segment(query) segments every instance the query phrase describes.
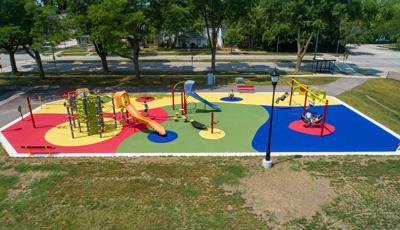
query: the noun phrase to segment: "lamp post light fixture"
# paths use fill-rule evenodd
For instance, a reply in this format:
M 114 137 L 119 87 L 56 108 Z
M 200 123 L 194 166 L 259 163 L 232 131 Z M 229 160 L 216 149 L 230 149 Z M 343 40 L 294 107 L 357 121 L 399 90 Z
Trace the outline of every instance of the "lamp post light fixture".
M 265 158 L 264 158 L 262 163 L 264 168 L 270 168 L 272 167 L 271 152 L 271 143 L 272 125 L 274 109 L 275 92 L 277 83 L 279 78 L 279 74 L 275 67 L 271 74 L 271 78 L 273 89 L 272 103 L 270 119 L 269 130 L 268 140 L 266 154 Z

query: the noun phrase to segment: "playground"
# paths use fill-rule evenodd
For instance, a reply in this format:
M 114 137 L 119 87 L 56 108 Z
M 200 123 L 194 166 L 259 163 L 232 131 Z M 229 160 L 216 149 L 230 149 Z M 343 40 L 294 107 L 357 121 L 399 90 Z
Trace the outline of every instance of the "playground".
M 221 93 L 198 93 L 195 89 L 195 81 L 188 80 L 184 82 L 172 83 L 170 93 L 138 95 L 120 91 L 113 94 L 99 94 L 85 88 L 78 89 L 63 93 L 64 99 L 44 104 L 32 111 L 27 97 L 27 105 L 18 106 L 21 117 L 2 128 L 0 134 L 1 142 L 11 157 L 53 156 L 161 156 L 165 155 L 188 156 L 262 155 L 266 150 L 272 101 L 272 93 L 250 92 L 246 91 Z M 274 155 L 345 155 L 349 154 L 394 155 L 399 154 L 400 136 L 377 122 L 359 112 L 338 99 L 325 94 L 322 90 L 310 88 L 294 79 L 289 84 L 292 88 L 287 92 L 276 92 L 272 141 L 271 149 Z

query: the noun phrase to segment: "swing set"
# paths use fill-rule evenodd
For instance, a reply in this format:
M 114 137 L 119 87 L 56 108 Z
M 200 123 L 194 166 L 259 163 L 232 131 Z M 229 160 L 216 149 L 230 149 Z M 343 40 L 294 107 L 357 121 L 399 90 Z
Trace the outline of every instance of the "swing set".
M 287 83 L 291 86 L 290 95 L 289 106 L 291 106 L 293 101 L 292 98 L 294 93 L 296 93 L 300 95 L 304 95 L 304 103 L 303 107 L 304 111 L 302 115 L 302 119 L 303 118 L 305 113 L 306 113 L 308 105 L 308 100 L 310 97 L 312 101 L 318 101 L 324 105 L 324 113 L 321 119 L 316 123 L 311 122 L 311 127 L 315 127 L 316 126 L 321 127 L 320 136 L 323 137 L 326 122 L 327 110 L 329 103 L 326 97 L 326 92 L 322 90 L 315 88 L 310 88 L 306 85 L 301 83 L 295 79 L 293 77 L 290 82 Z

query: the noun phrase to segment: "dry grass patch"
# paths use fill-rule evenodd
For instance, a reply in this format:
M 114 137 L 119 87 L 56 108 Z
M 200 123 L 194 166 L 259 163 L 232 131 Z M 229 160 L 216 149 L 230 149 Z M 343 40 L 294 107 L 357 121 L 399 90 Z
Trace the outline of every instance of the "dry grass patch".
M 295 171 L 291 169 L 285 164 L 279 164 L 270 170 L 266 170 L 255 174 L 243 180 L 242 186 L 246 189 L 243 195 L 246 207 L 251 207 L 255 214 L 265 216 L 266 212 L 271 213 L 275 216 L 277 221 L 282 223 L 295 218 L 310 218 L 324 206 L 328 205 L 333 199 L 335 195 L 334 190 L 330 185 L 329 179 L 323 178 L 315 178 L 305 171 Z

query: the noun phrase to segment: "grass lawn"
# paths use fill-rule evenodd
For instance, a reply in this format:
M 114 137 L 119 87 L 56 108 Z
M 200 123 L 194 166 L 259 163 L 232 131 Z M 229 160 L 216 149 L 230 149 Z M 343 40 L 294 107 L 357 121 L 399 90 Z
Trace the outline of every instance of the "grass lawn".
M 367 115 L 381 123 L 398 133 L 400 133 L 400 81 L 389 79 L 370 79 L 363 84 L 353 89 L 338 96 L 338 97 Z
M 103 75 L 94 73 L 90 75 L 89 74 L 79 73 L 72 74 L 68 73 L 64 74 L 63 73 L 52 75 L 48 74 L 45 80 L 39 80 L 35 73 L 26 73 L 10 78 L 0 78 L 0 86 L 20 86 L 43 85 L 55 85 L 59 84 L 66 85 L 81 85 L 106 86 L 123 84 L 128 86 L 143 85 L 169 85 L 173 80 L 174 82 L 190 79 L 194 79 L 199 84 L 206 85 L 207 82 L 206 73 L 181 73 L 177 76 L 175 72 L 162 74 L 155 72 L 143 73 L 141 80 L 135 79 L 134 75 L 122 74 L 117 74 Z M 271 85 L 270 78 L 264 73 L 260 73 L 260 75 L 239 74 L 226 73 L 222 72 L 217 74 L 217 85 L 223 85 L 234 84 L 234 77 L 244 77 L 246 84 L 263 85 Z M 313 85 L 320 85 L 332 82 L 338 79 L 337 77 L 301 77 L 301 81 L 306 84 Z M 290 77 L 281 77 L 279 84 L 284 85 L 290 80 Z
M 281 227 L 295 229 L 370 228 L 395 229 L 400 227 L 400 181 L 400 163 L 398 159 L 385 157 L 307 158 L 296 159 L 290 158 L 274 158 L 275 167 L 267 172 L 260 167 L 261 157 L 232 158 L 214 157 L 182 158 L 122 158 L 90 159 L 86 158 L 66 159 L 11 159 L 5 156 L 4 150 L 0 147 L 0 226 L 5 229 L 50 228 L 56 226 L 61 229 L 70 228 L 95 228 L 110 229 L 114 228 L 167 229 L 258 229 Z M 265 186 L 268 180 L 273 186 Z M 322 194 L 317 191 L 322 190 L 326 192 Z M 269 203 L 263 204 L 265 198 Z

